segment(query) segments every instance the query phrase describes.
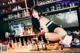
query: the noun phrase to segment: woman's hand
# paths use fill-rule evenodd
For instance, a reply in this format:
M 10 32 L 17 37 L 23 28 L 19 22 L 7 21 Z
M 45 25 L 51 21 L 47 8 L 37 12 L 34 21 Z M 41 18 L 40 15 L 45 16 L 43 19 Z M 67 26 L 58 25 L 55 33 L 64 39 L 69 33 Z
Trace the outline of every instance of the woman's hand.
M 44 32 L 46 31 L 42 30 L 38 33 L 38 35 L 42 35 L 46 33 Z

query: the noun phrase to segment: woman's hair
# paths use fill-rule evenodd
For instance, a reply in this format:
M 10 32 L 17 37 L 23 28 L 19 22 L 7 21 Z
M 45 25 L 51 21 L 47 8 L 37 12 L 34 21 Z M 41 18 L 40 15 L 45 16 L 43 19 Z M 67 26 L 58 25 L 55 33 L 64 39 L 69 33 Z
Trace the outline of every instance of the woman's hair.
M 28 10 L 30 14 L 30 16 L 32 16 L 32 11 L 34 10 L 30 9 Z
M 36 11 L 39 12 L 37 8 L 30 8 L 29 10 L 31 17 L 34 9 Z
M 34 32 L 39 32 L 40 31 L 39 27 L 40 29 L 40 25 L 39 20 L 32 15 L 33 11 L 33 10 L 38 11 L 36 9 L 32 8 L 30 9 L 29 10 L 30 14 L 32 18 L 31 17 L 33 28 Z

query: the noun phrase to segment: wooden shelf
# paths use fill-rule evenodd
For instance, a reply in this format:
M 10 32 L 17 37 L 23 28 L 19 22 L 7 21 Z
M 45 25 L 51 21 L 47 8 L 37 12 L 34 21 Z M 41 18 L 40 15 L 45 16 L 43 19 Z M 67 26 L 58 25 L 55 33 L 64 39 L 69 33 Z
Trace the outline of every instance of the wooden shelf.
M 30 34 L 21 36 L 22 38 L 24 36 L 25 37 L 29 36 L 27 37 L 32 36 L 37 36 L 37 34 Z
M 17 17 L 13 19 L 8 19 L 3 21 L 11 21 L 20 20 L 27 19 L 31 16 L 24 16 L 22 17 L 17 18 L 19 17 Z
M 53 4 L 57 2 L 61 2 L 63 0 L 60 0 L 56 1 L 43 4 L 37 4 L 37 6 L 43 6 Z
M 26 1 L 20 1 L 18 2 L 17 2 L 9 4 L 1 5 L 0 8 L 6 8 L 10 6 L 17 5 L 21 3 L 24 3 Z
M 43 14 L 41 15 L 50 13 L 54 12 L 61 11 L 74 8 L 75 8 L 79 6 L 75 6 L 73 7 L 69 7 L 65 8 L 52 11 L 47 12 L 43 12 L 40 14 Z

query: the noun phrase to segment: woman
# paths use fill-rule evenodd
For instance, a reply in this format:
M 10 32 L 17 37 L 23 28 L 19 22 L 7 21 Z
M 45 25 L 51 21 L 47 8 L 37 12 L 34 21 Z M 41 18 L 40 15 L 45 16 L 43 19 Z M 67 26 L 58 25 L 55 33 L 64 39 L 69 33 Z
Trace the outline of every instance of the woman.
M 52 21 L 47 18 L 42 16 L 40 17 L 37 11 L 35 10 L 32 11 L 32 16 L 38 20 L 40 24 L 39 30 L 40 29 L 42 28 L 44 30 L 41 30 L 45 32 L 45 38 L 49 40 L 50 41 L 57 41 L 63 39 L 61 38 L 67 35 L 67 33 L 64 29 L 53 23 L 53 21 Z

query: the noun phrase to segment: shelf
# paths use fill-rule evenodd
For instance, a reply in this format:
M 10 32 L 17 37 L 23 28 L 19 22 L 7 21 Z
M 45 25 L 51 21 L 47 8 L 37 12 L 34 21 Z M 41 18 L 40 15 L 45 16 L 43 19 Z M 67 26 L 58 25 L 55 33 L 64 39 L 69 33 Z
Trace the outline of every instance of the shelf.
M 52 11 L 47 12 L 43 12 L 39 15 L 43 14 L 46 14 L 54 12 L 61 11 L 74 8 L 78 7 L 79 6 L 75 6 L 73 7 L 69 7 L 65 8 Z
M 42 4 L 40 4 L 37 2 L 36 6 L 44 6 L 53 4 L 57 3 L 61 3 L 61 2 L 65 3 L 69 3 L 70 1 L 58 0 L 59 1 L 47 2 L 44 3 L 43 1 Z M 75 3 L 79 4 L 78 0 L 77 2 L 76 0 Z M 74 2 L 74 1 L 73 0 L 73 2 Z
M 37 36 L 37 34 L 36 34 L 32 33 L 34 34 L 29 34 L 21 36 L 19 37 L 30 37 Z M 16 35 L 15 38 L 17 37 Z M 35 37 L 35 39 L 36 39 L 36 38 Z
M 37 4 L 37 6 L 43 6 L 52 4 L 57 2 L 61 2 L 63 0 L 60 0 L 56 1 L 43 4 Z
M 28 10 L 25 8 L 20 9 L 22 10 L 13 11 L 5 14 L 8 14 L 17 12 L 25 10 Z
M 22 17 L 17 18 L 19 17 L 17 17 L 13 19 L 8 19 L 3 21 L 11 21 L 20 20 L 27 19 L 31 16 L 24 16 Z
M 0 14 L 1 15 L 7 15 L 12 13 L 19 12 L 24 10 L 28 10 L 25 8 L 23 8 L 23 9 L 15 11 L 7 12 L 9 13 L 4 13 Z M 28 9 L 29 9 L 29 8 L 28 7 Z
M 16 5 L 22 3 L 24 3 L 24 1 L 21 1 L 17 2 L 9 4 L 5 4 L 0 6 L 0 8 L 7 8 L 9 6 Z

